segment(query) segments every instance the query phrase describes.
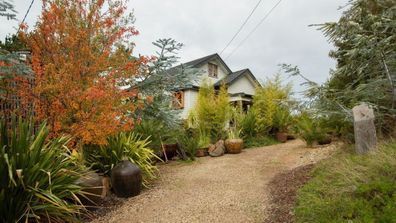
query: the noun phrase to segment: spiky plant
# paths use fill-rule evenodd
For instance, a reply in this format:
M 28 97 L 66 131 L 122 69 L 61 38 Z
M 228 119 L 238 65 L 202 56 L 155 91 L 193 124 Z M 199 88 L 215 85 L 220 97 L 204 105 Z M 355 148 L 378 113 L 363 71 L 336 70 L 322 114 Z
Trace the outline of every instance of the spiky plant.
M 152 163 L 156 159 L 160 160 L 160 158 L 156 156 L 153 150 L 148 147 L 149 142 L 148 139 L 141 139 L 140 136 L 134 133 L 128 133 L 122 132 L 115 136 L 109 137 L 107 145 L 88 147 L 84 147 L 84 156 L 87 164 L 95 170 L 105 174 L 106 175 L 110 175 L 112 168 L 123 160 L 127 160 L 139 166 L 143 173 L 143 185 L 147 187 L 151 178 L 152 179 L 156 177 L 157 167 Z
M 69 140 L 66 136 L 51 140 L 47 140 L 48 132 L 45 122 L 34 133 L 34 126 L 32 121 L 23 121 L 22 118 L 17 119 L 14 117 L 8 129 L 3 118 L 1 121 L 0 126 L 1 131 L 0 146 L 0 222 L 78 222 L 81 212 L 84 208 L 78 199 L 78 195 L 82 195 L 81 187 L 75 183 L 80 176 L 80 168 L 70 159 L 69 152 L 66 146 Z

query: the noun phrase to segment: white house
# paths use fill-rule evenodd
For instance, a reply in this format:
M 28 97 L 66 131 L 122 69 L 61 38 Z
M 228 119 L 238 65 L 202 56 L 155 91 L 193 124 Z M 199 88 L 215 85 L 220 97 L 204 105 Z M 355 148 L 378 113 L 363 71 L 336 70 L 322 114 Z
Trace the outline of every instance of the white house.
M 252 97 L 255 93 L 256 86 L 259 84 L 255 77 L 249 69 L 245 69 L 234 72 L 229 68 L 220 56 L 217 53 L 188 62 L 170 69 L 176 72 L 181 66 L 185 67 L 194 68 L 200 71 L 199 73 L 201 76 L 189 86 L 176 92 L 175 93 L 175 101 L 174 106 L 182 110 L 181 115 L 183 119 L 187 118 L 189 113 L 194 107 L 197 101 L 199 89 L 204 79 L 211 81 L 217 90 L 220 87 L 222 83 L 225 83 L 230 97 L 230 103 L 235 103 L 233 104 L 241 103 L 244 109 L 248 110 L 252 103 Z

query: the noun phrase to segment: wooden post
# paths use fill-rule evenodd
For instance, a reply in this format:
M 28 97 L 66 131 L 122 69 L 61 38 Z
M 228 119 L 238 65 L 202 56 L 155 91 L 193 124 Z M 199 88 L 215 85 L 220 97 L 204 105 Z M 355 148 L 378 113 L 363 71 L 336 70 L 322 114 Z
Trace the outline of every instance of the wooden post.
M 164 153 L 165 161 L 167 163 L 168 163 L 168 159 L 167 156 L 166 151 L 161 138 L 160 139 L 161 145 L 163 153 Z

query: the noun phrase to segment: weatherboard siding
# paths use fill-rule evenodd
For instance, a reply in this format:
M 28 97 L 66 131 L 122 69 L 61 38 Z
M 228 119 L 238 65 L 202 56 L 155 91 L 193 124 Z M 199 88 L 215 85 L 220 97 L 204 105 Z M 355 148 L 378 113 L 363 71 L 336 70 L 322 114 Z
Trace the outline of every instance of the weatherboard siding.
M 197 101 L 198 95 L 198 91 L 194 90 L 186 90 L 184 91 L 184 95 L 185 101 L 184 108 L 181 112 L 181 118 L 183 119 L 187 119 L 190 112 L 195 106 Z
M 250 95 L 255 95 L 255 86 L 254 81 L 250 78 L 246 76 L 242 76 L 244 77 L 239 78 L 228 87 L 228 93 L 232 94 L 243 93 Z
M 200 77 L 196 83 L 196 85 L 201 86 L 203 81 L 206 79 L 207 80 L 209 80 L 210 84 L 213 84 L 226 77 L 227 76 L 227 72 L 225 68 L 219 62 L 215 61 L 210 61 L 210 63 L 215 64 L 218 66 L 218 76 L 217 78 L 209 77 L 208 68 L 208 63 L 206 63 L 200 67 L 198 69 L 202 72 L 201 79 Z

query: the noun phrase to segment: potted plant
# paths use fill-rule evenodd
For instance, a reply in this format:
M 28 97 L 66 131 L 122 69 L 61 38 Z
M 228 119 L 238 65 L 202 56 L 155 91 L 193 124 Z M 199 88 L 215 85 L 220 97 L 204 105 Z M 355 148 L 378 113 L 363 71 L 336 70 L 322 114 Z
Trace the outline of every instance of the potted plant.
M 208 149 L 211 142 L 209 135 L 204 132 L 205 131 L 200 131 L 198 143 L 198 148 L 195 155 L 197 156 L 195 157 L 203 157 L 208 155 Z
M 225 146 L 227 153 L 234 154 L 236 154 L 241 153 L 244 145 L 243 143 L 243 139 L 241 139 L 240 134 L 241 131 L 236 129 L 237 128 L 230 128 L 228 132 L 228 137 L 225 141 Z
M 283 143 L 287 141 L 288 137 L 288 129 L 292 119 L 289 110 L 286 108 L 282 107 L 275 113 L 274 120 L 274 129 L 276 129 L 276 138 L 278 141 Z

